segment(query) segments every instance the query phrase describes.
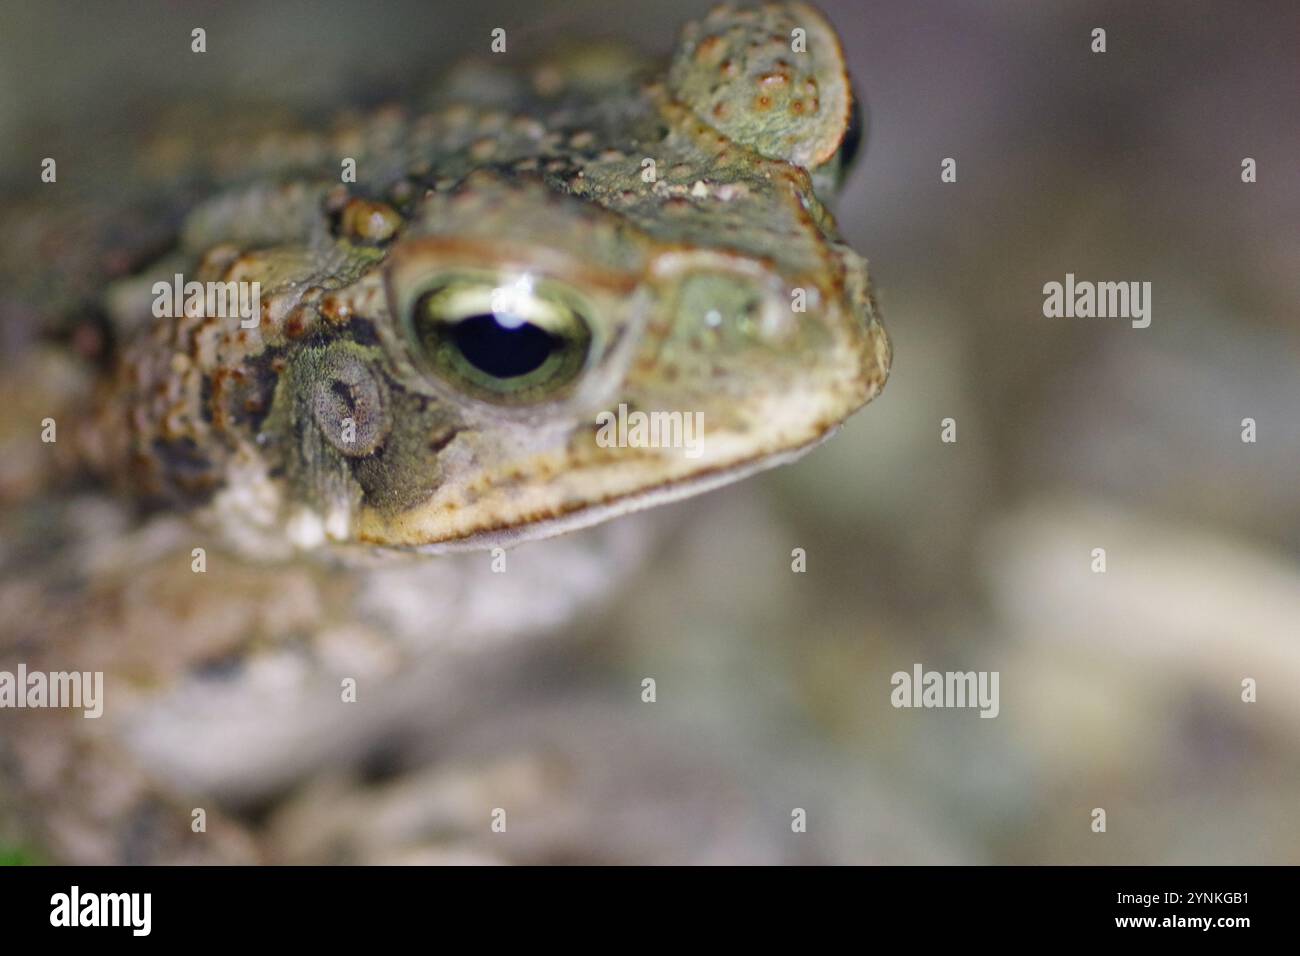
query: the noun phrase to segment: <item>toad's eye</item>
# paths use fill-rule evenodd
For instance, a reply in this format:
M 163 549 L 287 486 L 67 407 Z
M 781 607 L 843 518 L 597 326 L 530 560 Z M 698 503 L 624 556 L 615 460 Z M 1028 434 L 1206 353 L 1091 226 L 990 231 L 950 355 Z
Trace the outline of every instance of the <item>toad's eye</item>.
M 436 282 L 415 298 L 409 314 L 409 331 L 420 359 L 430 371 L 454 387 L 482 399 L 502 404 L 529 404 L 561 398 L 585 366 L 593 337 L 580 305 L 561 290 L 526 276 L 506 281 L 469 275 L 446 277 Z

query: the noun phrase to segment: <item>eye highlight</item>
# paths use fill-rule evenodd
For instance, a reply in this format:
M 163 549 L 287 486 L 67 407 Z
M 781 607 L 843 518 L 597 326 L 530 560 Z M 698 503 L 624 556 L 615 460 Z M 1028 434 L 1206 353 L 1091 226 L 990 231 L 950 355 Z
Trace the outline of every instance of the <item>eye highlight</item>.
M 471 275 L 443 276 L 414 298 L 408 317 L 410 335 L 417 351 L 432 372 L 458 389 L 488 401 L 507 404 L 528 404 L 560 398 L 586 365 L 593 336 L 576 300 L 560 289 L 525 276 L 503 282 L 499 277 Z

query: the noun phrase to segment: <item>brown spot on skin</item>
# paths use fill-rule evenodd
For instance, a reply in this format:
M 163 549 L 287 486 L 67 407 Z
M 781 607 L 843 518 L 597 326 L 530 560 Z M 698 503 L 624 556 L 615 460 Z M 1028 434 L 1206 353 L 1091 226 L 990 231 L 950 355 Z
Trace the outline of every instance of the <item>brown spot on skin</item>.
M 720 120 L 725 120 L 728 113 L 727 104 L 724 102 L 718 102 L 712 110 L 714 117 Z
M 315 316 L 315 310 L 302 306 L 298 306 L 286 317 L 283 327 L 283 332 L 287 338 L 294 339 L 302 337 L 308 330 L 313 323 Z
M 400 215 L 387 204 L 359 198 L 354 198 L 348 202 L 343 210 L 340 222 L 341 231 L 348 238 L 357 241 L 376 244 L 386 242 L 394 236 L 402 222 Z
M 765 111 L 771 108 L 772 104 L 771 98 L 765 95 L 759 95 L 755 101 L 755 109 L 759 111 Z
M 721 37 L 716 35 L 710 35 L 699 42 L 696 49 L 695 54 L 697 61 L 704 63 L 716 57 L 719 53 L 723 45 L 723 41 Z
M 320 313 L 329 323 L 341 325 L 346 323 L 351 317 L 351 309 L 336 295 L 331 293 L 326 295 L 320 302 Z

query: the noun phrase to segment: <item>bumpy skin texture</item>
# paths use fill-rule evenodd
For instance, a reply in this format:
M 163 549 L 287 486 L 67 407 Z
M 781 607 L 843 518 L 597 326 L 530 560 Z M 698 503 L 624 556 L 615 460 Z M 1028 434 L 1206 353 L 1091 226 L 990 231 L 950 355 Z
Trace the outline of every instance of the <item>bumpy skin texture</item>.
M 454 91 L 430 113 L 389 112 L 346 121 L 330 134 L 285 134 L 220 146 L 210 156 L 171 142 L 154 149 L 207 190 L 182 216 L 173 248 L 106 289 L 87 289 L 111 318 L 115 370 L 92 398 L 100 413 L 76 437 L 94 468 L 129 493 L 173 507 L 204 509 L 258 551 L 331 542 L 405 547 L 482 546 L 560 531 L 776 463 L 817 440 L 880 389 L 888 370 L 888 345 L 873 309 L 863 260 L 839 242 L 812 178 L 836 170 L 850 119 L 850 93 L 835 35 L 814 10 L 794 4 L 741 13 L 721 11 L 689 27 L 667 74 L 632 74 L 596 57 L 540 67 L 492 84 L 490 98 L 467 102 Z M 579 379 L 563 392 L 512 409 L 477 400 L 424 368 L 406 321 L 416 290 L 469 268 L 501 282 L 550 281 L 581 298 L 594 341 Z M 605 449 L 595 444 L 595 416 L 622 403 L 633 409 L 703 411 L 705 454 L 689 460 L 677 450 Z M 252 330 L 222 315 L 154 318 L 152 285 L 177 273 L 189 280 L 260 283 L 262 317 Z M 330 439 L 337 418 L 312 412 L 321 393 L 363 380 L 384 436 L 343 451 Z M 356 160 L 357 184 L 340 184 L 340 156 Z M 790 50 L 794 30 L 806 33 L 804 53 Z M 84 271 L 83 256 L 68 254 L 60 264 Z M 807 311 L 791 309 L 799 289 Z
M 135 699 L 177 697 L 175 708 L 124 707 L 114 729 L 78 726 L 73 737 L 31 729 L 8 749 L 38 793 L 68 785 L 64 774 L 118 733 L 177 790 L 212 784 L 149 730 L 180 711 L 205 713 L 194 670 L 305 639 L 309 678 L 326 682 L 366 666 L 323 663 L 323 646 L 351 641 L 374 650 L 376 676 L 393 672 L 402 625 L 365 609 L 362 596 L 394 581 L 345 573 L 331 563 L 299 567 L 296 556 L 475 549 L 551 535 L 712 487 L 800 455 L 883 388 L 890 357 L 862 259 L 839 240 L 824 195 L 839 181 L 853 102 L 835 34 L 813 8 L 793 3 L 747 11 L 719 10 L 687 28 L 671 62 L 657 67 L 597 49 L 512 71 L 495 63 L 462 66 L 429 108 L 346 116 L 330 129 L 239 129 L 215 143 L 162 134 L 141 156 L 146 198 L 10 210 L 0 307 L 15 368 L 0 397 L 7 403 L 0 490 L 6 539 L 1 660 L 111 669 Z M 531 297 L 540 289 L 576 312 L 588 338 L 577 373 L 523 401 L 475 392 L 431 360 L 416 323 L 424 293 L 465 277 Z M 183 836 L 145 841 L 104 837 L 152 787 L 133 759 L 107 758 L 89 789 L 116 793 L 46 829 L 53 844 L 89 860 L 187 858 Z M 618 408 L 703 413 L 702 454 L 689 458 L 678 448 L 607 448 L 596 443 L 596 414 Z M 185 280 L 260 283 L 261 316 L 254 328 L 198 309 L 176 318 L 154 317 L 154 283 Z M 189 527 L 231 554 L 221 613 L 188 565 Z M 34 423 L 49 414 L 60 423 L 56 445 L 36 445 Z M 238 571 L 239 560 L 282 563 L 277 571 Z M 85 479 L 105 485 L 129 510 L 108 503 Z M 342 159 L 355 160 L 356 182 L 339 182 Z M 232 858 L 246 858 L 235 838 L 219 843 Z M 157 648 L 179 632 L 192 636 L 160 654 Z

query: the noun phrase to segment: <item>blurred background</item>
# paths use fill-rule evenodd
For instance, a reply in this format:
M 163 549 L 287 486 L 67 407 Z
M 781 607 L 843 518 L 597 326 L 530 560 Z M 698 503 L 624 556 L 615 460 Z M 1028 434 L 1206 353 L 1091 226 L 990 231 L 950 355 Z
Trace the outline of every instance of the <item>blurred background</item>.
M 822 2 L 840 34 L 870 121 L 865 150 L 836 207 L 843 234 L 869 260 L 896 361 L 886 392 L 799 464 L 651 514 L 656 542 L 625 586 L 516 656 L 450 719 L 409 721 L 402 758 L 347 792 L 318 780 L 258 822 L 285 859 L 321 859 L 321 833 L 347 826 L 353 858 L 384 861 L 938 863 L 1300 863 L 1300 343 L 1300 10 L 1294 3 Z M 0 148 L 5 167 L 36 161 L 38 137 L 88 129 L 126 141 L 158 101 L 202 102 L 214 92 L 310 109 L 411 94 L 502 25 L 516 47 L 590 35 L 622 37 L 663 54 L 704 3 L 315 3 L 17 4 L 8 0 L 0 33 Z M 1152 282 L 1152 326 L 1135 330 L 1123 319 L 1044 319 L 1042 286 L 1071 272 L 1080 279 Z M 1000 672 L 1001 714 L 891 708 L 891 673 L 924 668 Z M 446 824 L 484 781 L 510 781 L 534 803 L 504 845 Z M 438 828 L 410 824 L 401 807 L 433 800 L 449 807 Z M 208 29 L 207 57 L 150 54 L 185 45 L 192 25 Z M 794 807 L 807 809 L 808 833 L 790 832 Z M 1090 52 L 1092 28 L 1107 30 L 1107 53 Z M 657 680 L 657 703 L 641 703 L 642 678 Z M 791 549 L 806 549 L 807 573 L 791 573 Z M 1242 158 L 1257 161 L 1258 182 L 1242 183 Z M 1242 702 L 1242 679 L 1258 681 L 1258 702 Z M 957 182 L 940 182 L 944 158 L 956 159 Z M 957 442 L 940 441 L 942 419 L 956 420 Z M 1107 833 L 1091 832 L 1096 807 L 1107 809 Z M 1107 573 L 1091 571 L 1096 547 L 1107 549 Z M 1246 417 L 1257 421 L 1258 441 L 1241 441 Z

